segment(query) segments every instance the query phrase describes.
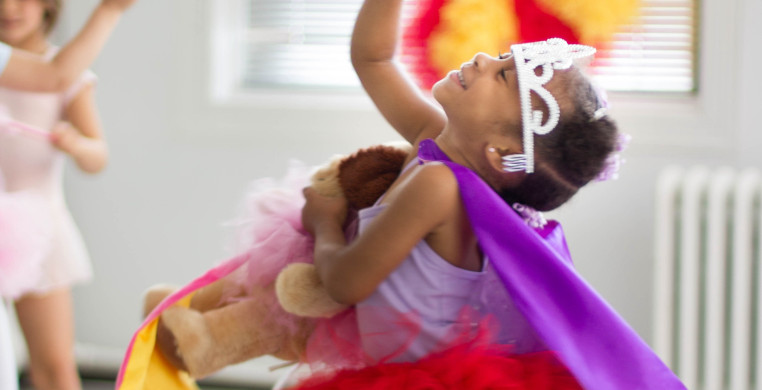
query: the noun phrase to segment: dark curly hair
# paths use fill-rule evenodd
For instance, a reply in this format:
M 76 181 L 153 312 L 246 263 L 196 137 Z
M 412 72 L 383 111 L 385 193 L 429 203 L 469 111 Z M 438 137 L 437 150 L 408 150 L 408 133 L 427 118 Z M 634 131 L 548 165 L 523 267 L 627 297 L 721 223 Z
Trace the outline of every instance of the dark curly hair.
M 545 135 L 534 135 L 535 173 L 527 174 L 519 186 L 498 191 L 503 199 L 510 204 L 520 203 L 542 211 L 553 210 L 566 202 L 582 187 L 592 180 L 601 172 L 608 157 L 614 150 L 617 137 L 617 125 L 608 115 L 594 120 L 595 113 L 603 104 L 591 82 L 577 69 L 567 73 L 569 78 L 569 84 L 560 94 L 570 103 L 572 110 L 562 108 L 562 114 L 558 124 L 553 131 Z

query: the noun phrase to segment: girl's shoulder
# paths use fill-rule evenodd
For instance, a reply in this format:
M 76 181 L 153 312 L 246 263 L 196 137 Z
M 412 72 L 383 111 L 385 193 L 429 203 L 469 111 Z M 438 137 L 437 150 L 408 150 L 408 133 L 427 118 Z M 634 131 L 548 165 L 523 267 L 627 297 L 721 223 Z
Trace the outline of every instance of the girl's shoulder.
M 436 204 L 443 205 L 449 201 L 458 200 L 458 183 L 452 171 L 445 165 L 438 162 L 427 162 L 416 167 L 410 172 L 409 176 L 404 179 L 396 192 L 399 197 L 408 201 L 429 202 Z
M 432 161 L 428 162 L 424 162 L 416 167 L 413 176 L 418 178 L 417 180 L 425 181 L 430 184 L 441 185 L 445 182 L 451 182 L 457 185 L 456 179 L 451 169 L 444 164 L 438 161 Z

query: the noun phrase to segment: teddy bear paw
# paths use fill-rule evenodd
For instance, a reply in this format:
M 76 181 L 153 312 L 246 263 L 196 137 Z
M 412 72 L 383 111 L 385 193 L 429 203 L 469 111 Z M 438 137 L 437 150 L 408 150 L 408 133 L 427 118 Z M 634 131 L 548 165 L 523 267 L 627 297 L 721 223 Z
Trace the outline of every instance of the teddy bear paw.
M 319 278 L 314 264 L 295 263 L 287 266 L 277 276 L 275 285 L 276 295 L 281 306 L 286 312 L 303 317 L 314 318 L 329 318 L 347 309 L 349 306 L 335 302 L 328 294 Z
M 213 340 L 202 314 L 195 310 L 179 306 L 172 306 L 162 312 L 160 324 L 166 329 L 167 334 L 164 338 L 164 342 L 157 341 L 161 348 L 164 355 L 176 367 L 186 371 L 194 378 L 198 378 L 208 375 L 204 357 L 213 346 Z M 173 343 L 168 343 L 166 339 L 171 339 Z
M 145 319 L 153 310 L 157 306 L 168 296 L 170 295 L 178 289 L 176 286 L 161 284 L 160 284 L 149 287 L 143 294 L 143 302 L 142 315 Z

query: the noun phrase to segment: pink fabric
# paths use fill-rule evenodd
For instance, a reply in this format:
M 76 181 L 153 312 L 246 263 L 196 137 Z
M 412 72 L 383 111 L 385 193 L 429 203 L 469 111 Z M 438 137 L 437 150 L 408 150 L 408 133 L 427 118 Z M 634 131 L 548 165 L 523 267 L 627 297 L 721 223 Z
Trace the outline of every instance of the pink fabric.
M 280 180 L 276 180 L 268 178 L 256 180 L 250 185 L 244 198 L 239 216 L 231 222 L 236 231 L 234 249 L 236 253 L 248 252 L 254 255 L 246 266 L 246 271 L 239 281 L 244 288 L 248 285 L 266 285 L 274 282 L 279 272 L 287 265 L 296 262 L 312 262 L 313 241 L 301 225 L 301 211 L 304 204 L 302 189 L 310 184 L 309 178 L 313 169 L 293 161 L 284 178 Z
M 51 227 L 44 208 L 39 206 L 44 204 L 44 199 L 36 193 L 26 191 L 10 193 L 0 193 L 0 296 L 17 299 L 32 285 L 38 281 L 42 273 L 42 266 L 44 258 L 50 245 Z
M 243 295 L 256 294 L 258 300 L 270 310 L 270 315 L 282 326 L 294 332 L 298 327 L 298 317 L 283 310 L 278 302 L 274 292 L 264 294 L 257 288 L 272 284 L 281 270 L 291 263 L 311 263 L 313 259 L 313 239 L 301 226 L 301 210 L 304 204 L 302 189 L 309 185 L 309 179 L 312 169 L 294 162 L 283 179 L 277 180 L 267 178 L 254 181 L 250 186 L 245 196 L 239 217 L 231 222 L 236 231 L 234 249 L 238 253 L 247 253 L 249 260 L 228 277 L 227 290 L 222 293 L 226 301 Z

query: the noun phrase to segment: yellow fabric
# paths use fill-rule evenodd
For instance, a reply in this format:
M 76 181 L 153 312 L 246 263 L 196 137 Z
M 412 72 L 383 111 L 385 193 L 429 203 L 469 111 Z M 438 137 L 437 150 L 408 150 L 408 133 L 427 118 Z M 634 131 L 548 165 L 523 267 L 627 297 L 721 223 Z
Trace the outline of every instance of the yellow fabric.
M 462 63 L 470 61 L 476 52 L 483 52 L 496 56 L 500 51 L 505 52 L 509 51 L 509 46 L 517 41 L 518 33 L 518 27 L 513 0 L 449 0 L 440 11 L 440 21 L 429 38 L 430 62 L 439 74 L 443 75 L 454 69 L 459 69 Z
M 537 0 L 538 5 L 544 10 L 558 18 L 572 29 L 583 44 L 594 45 L 610 40 L 615 32 L 624 24 L 633 23 L 635 18 L 638 14 L 641 4 L 640 0 L 579 0 L 569 1 L 547 0 Z
M 118 390 L 199 390 L 194 380 L 184 372 L 177 369 L 163 357 L 156 347 L 156 336 L 158 321 L 158 317 L 140 330 L 135 340 L 123 377 L 121 385 Z M 188 307 L 193 294 L 192 293 L 177 302 L 177 305 Z

